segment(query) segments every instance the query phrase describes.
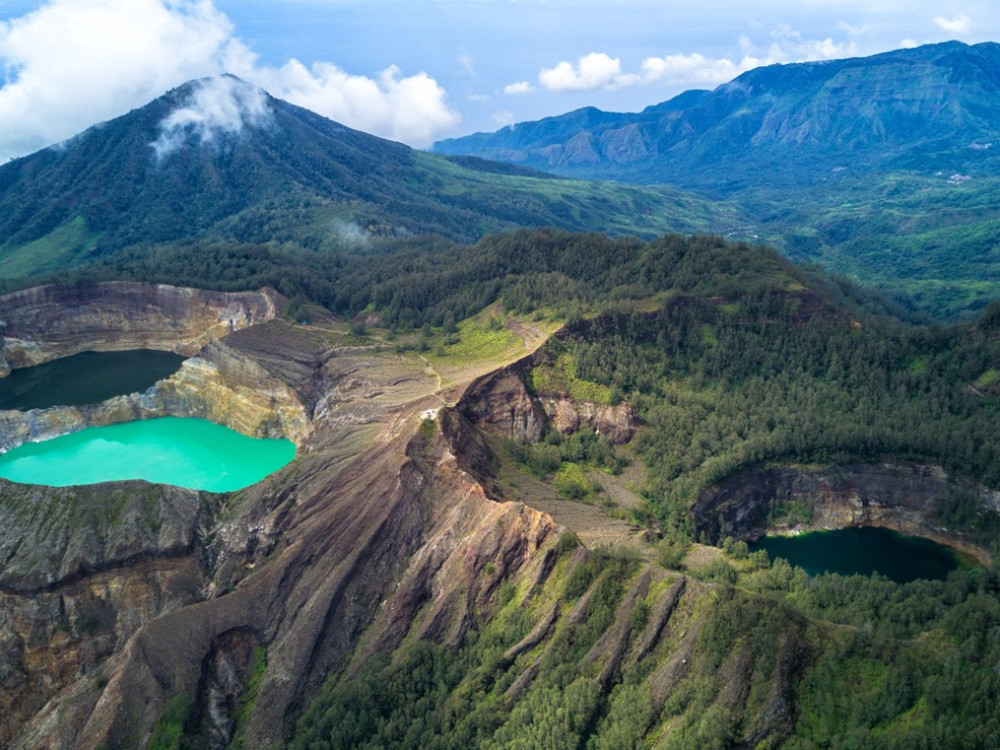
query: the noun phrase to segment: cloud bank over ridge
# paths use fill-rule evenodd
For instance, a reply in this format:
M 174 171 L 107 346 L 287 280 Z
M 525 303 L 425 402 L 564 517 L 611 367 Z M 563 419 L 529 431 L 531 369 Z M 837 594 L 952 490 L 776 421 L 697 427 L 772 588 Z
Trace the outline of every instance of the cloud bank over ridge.
M 696 87 L 713 87 L 724 83 L 753 68 L 779 63 L 815 61 L 849 57 L 859 53 L 854 42 L 835 42 L 830 37 L 820 40 L 808 40 L 789 28 L 783 27 L 772 34 L 772 40 L 766 48 L 760 49 L 746 35 L 739 40 L 744 56 L 735 61 L 728 58 L 709 58 L 699 53 L 666 55 L 662 57 L 646 57 L 635 72 L 623 71 L 621 60 L 602 52 L 593 52 L 580 58 L 576 63 L 562 61 L 551 68 L 542 68 L 537 77 L 541 88 L 554 92 L 608 90 L 663 84 Z M 528 81 L 507 86 L 504 93 L 523 93 L 529 90 Z
M 92 125 L 142 105 L 186 81 L 230 72 L 282 98 L 348 125 L 416 146 L 425 146 L 461 119 L 447 104 L 445 90 L 425 73 L 407 76 L 393 66 L 375 78 L 348 74 L 331 63 L 316 63 L 310 69 L 293 59 L 280 67 L 261 66 L 252 50 L 236 37 L 232 22 L 208 0 L 51 0 L 34 11 L 8 21 L 0 21 L 0 163 L 59 142 Z M 207 120 L 185 122 L 187 128 L 227 127 L 223 122 L 210 119 L 227 115 L 219 109 Z M 168 126 L 176 135 L 180 119 Z

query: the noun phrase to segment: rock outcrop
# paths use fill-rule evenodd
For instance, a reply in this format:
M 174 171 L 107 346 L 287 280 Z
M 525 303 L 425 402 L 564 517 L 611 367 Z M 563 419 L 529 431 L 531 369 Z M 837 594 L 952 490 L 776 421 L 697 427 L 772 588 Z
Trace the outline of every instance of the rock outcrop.
M 563 393 L 553 394 L 531 394 L 525 383 L 525 372 L 536 363 L 536 357 L 531 356 L 479 379 L 467 390 L 458 407 L 463 414 L 486 433 L 520 442 L 534 443 L 539 441 L 548 426 L 563 434 L 571 434 L 585 428 L 606 438 L 611 444 L 620 445 L 631 440 L 639 426 L 637 414 L 632 406 L 625 402 L 613 405 L 576 400 Z
M 523 375 L 528 363 L 523 361 L 506 367 L 477 380 L 465 393 L 458 407 L 467 418 L 489 434 L 522 442 L 534 443 L 540 441 L 545 428 L 547 419 L 545 411 L 526 389 Z
M 10 747 L 32 716 L 42 728 L 53 717 L 46 712 L 46 704 L 66 686 L 101 683 L 107 678 L 107 663 L 147 621 L 200 600 L 206 581 L 206 563 L 198 548 L 200 532 L 211 517 L 215 504 L 205 493 L 138 482 L 129 482 L 69 488 L 32 487 L 0 483 L 0 718 L 0 745 Z M 42 741 L 29 733 L 15 743 L 26 748 Z M 60 737 L 54 746 L 72 747 L 72 731 Z M 83 706 L 97 700 L 96 690 Z
M 144 393 L 119 396 L 98 404 L 71 407 L 61 406 L 29 411 L 0 411 L 0 450 L 5 451 L 27 442 L 44 440 L 92 427 L 166 416 L 203 418 L 252 437 L 286 438 L 298 443 L 305 439 L 309 425 L 308 407 L 294 389 L 234 344 L 216 341 L 203 348 L 199 356 L 186 359 L 177 373 L 153 386 Z
M 205 345 L 232 332 L 275 318 L 281 302 L 274 291 L 229 293 L 129 282 L 106 282 L 96 284 L 52 285 L 27 289 L 0 297 L 0 334 L 4 338 L 0 357 L 0 375 L 7 375 L 12 369 L 31 366 L 86 351 L 116 351 L 142 348 L 173 351 L 188 356 L 194 355 Z
M 239 728 L 245 746 L 271 746 L 283 740 L 304 705 L 330 674 L 398 645 L 408 633 L 453 644 L 461 642 L 504 578 L 538 562 L 559 531 L 550 517 L 517 503 L 495 503 L 474 478 L 463 418 L 447 411 L 429 434 L 417 415 L 435 403 L 437 381 L 417 358 L 333 346 L 328 335 L 271 321 L 206 345 L 174 375 L 148 391 L 83 409 L 31 412 L 7 423 L 5 440 L 21 429 L 20 439 L 67 431 L 85 423 L 107 423 L 168 413 L 209 417 L 250 434 L 282 434 L 300 442 L 300 459 L 258 485 L 225 497 L 134 482 L 61 489 L 0 484 L 0 607 L 3 701 L 0 710 L 0 745 L 19 747 L 58 745 L 132 747 L 146 743 L 164 706 L 177 695 L 197 698 L 199 734 L 213 746 L 226 746 L 236 730 L 235 708 L 257 651 L 267 654 L 258 699 Z
M 634 408 L 625 401 L 615 405 L 573 400 L 565 396 L 557 397 L 541 397 L 539 400 L 552 428 L 564 434 L 572 434 L 581 429 L 588 429 L 605 438 L 613 445 L 621 445 L 630 441 L 638 428 L 638 417 Z

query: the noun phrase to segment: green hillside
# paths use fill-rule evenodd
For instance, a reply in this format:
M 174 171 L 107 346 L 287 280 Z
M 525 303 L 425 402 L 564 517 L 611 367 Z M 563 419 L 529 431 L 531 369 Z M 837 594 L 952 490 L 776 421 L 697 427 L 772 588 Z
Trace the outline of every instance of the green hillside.
M 473 241 L 488 232 L 525 226 L 551 225 L 569 229 L 652 236 L 667 231 L 724 231 L 736 222 L 734 211 L 679 190 L 585 183 L 475 159 L 434 156 L 355 131 L 278 100 L 231 77 L 190 83 L 131 113 L 91 129 L 63 144 L 0 166 L 0 277 L 13 278 L 86 264 L 123 248 L 209 241 L 265 243 L 323 251 L 354 247 L 397 237 L 434 234 L 460 241 Z M 195 125 L 169 129 L 170 117 L 198 107 L 204 93 L 227 98 L 240 116 L 239 122 L 221 122 L 216 131 Z M 171 146 L 161 153 L 153 146 L 164 141 Z
M 587 110 L 436 144 L 436 152 L 484 156 L 571 176 L 643 184 L 666 183 L 739 205 L 748 218 L 747 236 L 757 235 L 797 260 L 815 261 L 867 283 L 911 296 L 921 308 L 942 319 L 971 316 L 1000 294 L 995 226 L 1000 128 L 1000 45 L 987 43 L 970 46 L 954 42 L 845 60 L 770 66 L 753 70 L 710 92 L 691 92 L 638 113 L 613 114 Z
M 941 330 L 905 323 L 881 299 L 844 282 L 798 269 L 769 250 L 714 238 L 670 236 L 647 242 L 524 230 L 486 238 L 476 245 L 425 255 L 405 255 L 351 278 L 360 295 L 349 309 L 381 312 L 385 323 L 429 326 L 454 309 L 464 316 L 481 305 L 512 314 L 569 316 L 574 320 L 533 358 L 523 378 L 538 398 L 562 396 L 633 405 L 642 427 L 625 447 L 583 429 L 567 436 L 550 429 L 536 445 L 493 439 L 485 479 L 504 499 L 523 499 L 539 483 L 568 499 L 603 506 L 662 536 L 655 566 L 626 549 L 603 550 L 581 557 L 570 534 L 558 543 L 542 583 L 528 576 L 499 581 L 490 607 L 476 612 L 472 631 L 458 648 L 414 638 L 356 670 L 330 676 L 301 718 L 290 748 L 394 748 L 987 747 L 998 730 L 994 707 L 1000 692 L 996 631 L 1000 626 L 1000 582 L 995 565 L 957 570 L 945 581 L 897 584 L 880 577 L 813 576 L 722 538 L 742 531 L 701 514 L 705 491 L 743 472 L 781 467 L 837 467 L 848 463 L 932 465 L 986 487 L 1000 488 L 1000 394 L 995 387 L 1000 352 L 995 305 L 978 321 Z M 997 556 L 1000 515 L 956 486 L 954 494 L 933 507 L 931 523 Z M 591 478 L 595 472 L 614 474 L 625 468 L 643 478 L 638 506 L 619 509 Z M 695 539 L 716 543 L 723 549 L 688 555 Z M 432 356 L 446 363 L 455 340 Z M 774 513 L 799 513 L 776 498 Z M 395 331 L 401 348 L 410 342 L 405 328 Z

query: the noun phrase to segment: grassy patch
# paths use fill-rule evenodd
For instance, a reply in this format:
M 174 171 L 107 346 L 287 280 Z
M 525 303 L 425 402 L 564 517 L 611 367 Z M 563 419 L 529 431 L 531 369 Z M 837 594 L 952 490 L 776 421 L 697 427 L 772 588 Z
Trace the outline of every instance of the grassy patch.
M 994 385 L 1000 377 L 1000 371 L 992 368 L 980 375 L 975 382 L 975 386 L 980 389 L 983 389 Z
M 701 340 L 705 346 L 714 347 L 718 346 L 719 341 L 715 327 L 711 325 L 702 325 L 700 329 Z
M 230 750 L 242 750 L 244 747 L 243 732 L 248 722 L 253 710 L 267 666 L 267 658 L 266 649 L 260 646 L 255 646 L 245 691 L 240 697 L 236 715 L 236 727 L 233 739 L 229 746 Z
M 589 478 L 581 465 L 573 462 L 567 462 L 562 464 L 553 477 L 553 485 L 559 493 L 575 500 L 582 500 L 599 491 L 599 487 Z
M 912 357 L 907 363 L 907 371 L 911 374 L 917 376 L 923 375 L 927 372 L 928 362 L 928 357 L 924 356 Z
M 524 341 L 512 331 L 505 327 L 501 318 L 480 314 L 458 324 L 458 333 L 443 337 L 440 349 L 433 346 L 434 356 L 439 359 L 446 358 L 452 364 L 480 362 L 486 360 L 505 359 L 515 350 L 524 346 Z
M 73 221 L 58 228 L 38 240 L 10 249 L 0 261 L 0 278 L 14 278 L 29 275 L 40 271 L 53 270 L 72 264 L 72 257 L 91 249 L 97 244 L 98 236 L 87 229 L 83 216 L 78 216 Z
M 575 361 L 570 354 L 565 353 L 558 356 L 554 364 L 540 366 L 532 369 L 528 376 L 528 385 L 535 393 L 551 395 L 565 395 L 576 401 L 586 401 L 601 404 L 610 404 L 612 400 L 611 387 L 577 377 Z
M 170 698 L 165 705 L 158 718 L 148 745 L 149 750 L 179 750 L 185 731 L 185 727 L 190 717 L 193 707 L 193 700 L 188 695 L 178 694 Z

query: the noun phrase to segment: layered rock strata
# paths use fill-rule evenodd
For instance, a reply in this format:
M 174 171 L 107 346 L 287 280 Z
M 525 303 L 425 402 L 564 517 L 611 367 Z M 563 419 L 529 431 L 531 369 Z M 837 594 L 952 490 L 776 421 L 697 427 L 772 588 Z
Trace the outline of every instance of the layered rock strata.
M 551 519 L 518 503 L 495 503 L 460 464 L 452 445 L 462 443 L 460 417 L 443 416 L 429 434 L 417 418 L 436 384 L 418 361 L 389 356 L 357 353 L 304 348 L 317 342 L 299 341 L 301 360 L 320 362 L 321 375 L 302 376 L 302 383 L 330 382 L 332 395 L 316 405 L 313 427 L 322 426 L 326 438 L 310 437 L 301 459 L 264 482 L 223 500 L 218 513 L 181 514 L 168 535 L 159 507 L 178 502 L 165 489 L 146 485 L 136 507 L 149 509 L 141 521 L 125 521 L 127 527 L 160 529 L 165 536 L 124 533 L 140 547 L 130 552 L 136 562 L 113 573 L 107 564 L 71 564 L 78 554 L 20 558 L 13 570 L 76 570 L 73 574 L 47 574 L 38 579 L 44 590 L 11 589 L 3 603 L 7 617 L 34 629 L 6 644 L 12 664 L 21 664 L 30 679 L 10 682 L 9 711 L 0 726 L 0 742 L 23 748 L 60 742 L 74 736 L 79 747 L 144 745 L 164 705 L 176 695 L 199 696 L 201 733 L 219 747 L 231 741 L 235 718 L 224 710 L 227 692 L 242 691 L 250 653 L 265 648 L 267 662 L 257 704 L 241 731 L 245 746 L 273 746 L 285 737 L 299 711 L 330 673 L 347 667 L 350 659 L 394 648 L 408 632 L 452 643 L 460 642 L 503 578 L 540 559 L 539 551 L 553 543 L 557 529 Z M 129 602 L 127 591 L 141 592 L 158 579 L 165 593 L 160 598 Z M 109 544 L 87 546 L 89 559 L 111 560 Z M 114 524 L 94 532 L 98 538 L 115 538 Z M 55 509 L 60 501 L 41 488 L 34 488 Z M 132 486 L 109 485 L 105 491 L 132 493 Z M 61 613 L 45 596 L 65 602 Z M 66 519 L 66 528 L 78 526 L 80 519 Z
M 286 438 L 298 443 L 307 434 L 308 422 L 304 406 L 294 392 L 251 360 L 220 343 L 206 347 L 201 356 L 185 360 L 178 372 L 142 393 L 119 396 L 98 404 L 72 407 L 61 406 L 24 412 L 0 410 L 0 450 L 5 451 L 27 442 L 46 440 L 92 427 L 166 416 L 203 418 L 252 437 Z
M 7 375 L 12 369 L 31 366 L 86 351 L 118 351 L 144 348 L 170 351 L 189 356 L 196 354 L 205 345 L 232 332 L 276 318 L 280 301 L 274 291 L 227 293 L 130 282 L 105 282 L 96 284 L 50 285 L 24 290 L 0 297 L 0 333 L 3 343 L 0 353 L 0 375 Z

